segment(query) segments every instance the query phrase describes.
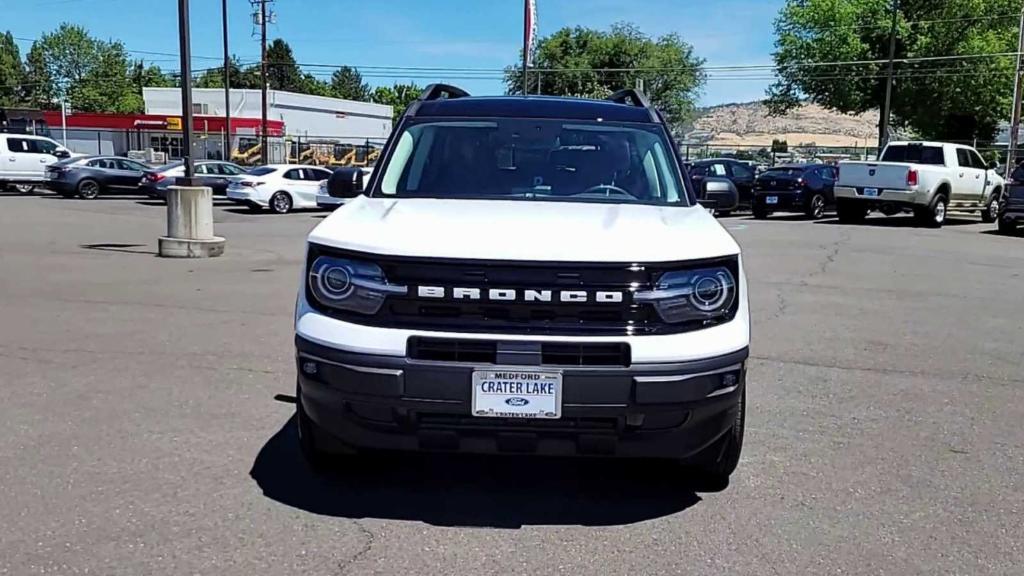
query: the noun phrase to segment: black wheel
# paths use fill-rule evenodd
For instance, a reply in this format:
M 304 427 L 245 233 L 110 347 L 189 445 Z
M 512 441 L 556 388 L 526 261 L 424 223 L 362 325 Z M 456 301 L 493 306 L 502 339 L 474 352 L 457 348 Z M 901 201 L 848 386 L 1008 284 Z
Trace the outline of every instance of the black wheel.
M 836 209 L 838 218 L 841 223 L 858 223 L 863 222 L 867 215 L 867 211 L 864 206 L 859 205 L 854 201 L 844 199 L 840 199 L 837 203 Z
M 301 393 L 301 389 L 297 384 L 296 389 L 296 417 L 298 437 L 301 453 L 309 465 L 315 470 L 323 470 L 332 462 L 331 454 L 321 448 L 318 438 L 323 436 L 318 427 L 309 417 L 304 408 Z
M 745 388 L 741 393 L 733 426 L 723 437 L 700 453 L 689 463 L 689 467 L 704 480 L 712 484 L 727 484 L 729 477 L 736 469 L 741 455 L 744 436 L 745 414 Z
M 998 192 L 993 193 L 982 212 L 982 222 L 987 223 L 995 222 L 998 218 L 999 214 L 999 200 L 1001 193 L 997 191 Z
M 94 199 L 100 194 L 100 186 L 96 181 L 89 179 L 84 179 L 78 185 L 77 192 L 80 197 L 84 199 Z
M 1000 219 L 998 222 L 998 229 L 999 233 L 1008 235 L 1015 234 L 1017 229 L 1017 224 L 1014 220 Z
M 272 211 L 278 214 L 285 214 L 291 211 L 293 204 L 291 196 L 288 193 L 281 191 L 273 193 L 269 201 L 269 206 Z
M 808 218 L 816 220 L 820 219 L 824 216 L 826 201 L 824 195 L 820 194 L 816 194 L 811 197 L 805 210 L 805 214 Z
M 763 207 L 755 206 L 752 208 L 752 212 L 755 219 L 767 219 L 769 215 L 769 211 Z
M 918 207 L 914 210 L 916 219 L 920 225 L 931 228 L 940 228 L 945 222 L 948 204 L 948 200 L 944 194 L 936 194 L 929 206 L 925 207 Z

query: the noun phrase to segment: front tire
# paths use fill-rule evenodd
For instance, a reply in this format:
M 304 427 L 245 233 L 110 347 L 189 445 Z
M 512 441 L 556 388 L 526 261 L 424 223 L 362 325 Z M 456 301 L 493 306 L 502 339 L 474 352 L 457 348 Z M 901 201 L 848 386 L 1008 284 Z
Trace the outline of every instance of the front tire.
M 296 419 L 299 444 L 303 457 L 314 471 L 321 471 L 328 467 L 331 461 L 331 454 L 321 448 L 317 439 L 318 436 L 322 436 L 317 425 L 310 419 L 303 406 L 301 389 L 297 384 L 296 389 Z
M 998 230 L 1000 234 L 1009 235 L 1015 234 L 1017 230 L 1017 224 L 1014 220 L 1000 219 L 998 222 Z
M 946 219 L 948 204 L 948 200 L 944 194 L 936 194 L 929 206 L 915 208 L 915 215 L 920 225 L 931 228 L 941 228 Z
M 1001 193 L 998 191 L 992 194 L 981 215 L 983 223 L 993 223 L 998 219 L 999 213 L 999 200 Z
M 291 197 L 288 193 L 281 191 L 274 193 L 269 200 L 268 205 L 273 212 L 279 214 L 285 214 L 291 211 L 293 206 L 293 202 Z
M 811 197 L 805 211 L 805 216 L 810 219 L 815 220 L 819 220 L 824 216 L 826 201 L 824 195 L 820 194 L 816 194 Z
M 838 218 L 841 223 L 848 224 L 860 223 L 864 221 L 867 215 L 867 211 L 865 207 L 859 205 L 854 201 L 844 199 L 840 199 L 837 203 L 836 209 Z
M 78 196 L 84 199 L 94 199 L 100 194 L 100 186 L 96 181 L 89 179 L 85 179 L 78 184 L 77 189 Z
M 35 185 L 29 184 L 16 184 L 12 186 L 17 192 L 24 195 L 28 195 L 32 193 L 35 189 Z
M 741 454 L 744 436 L 745 418 L 745 387 L 740 396 L 736 417 L 730 430 L 718 441 L 707 448 L 698 455 L 691 467 L 701 478 L 715 485 L 727 485 L 730 476 L 737 468 Z

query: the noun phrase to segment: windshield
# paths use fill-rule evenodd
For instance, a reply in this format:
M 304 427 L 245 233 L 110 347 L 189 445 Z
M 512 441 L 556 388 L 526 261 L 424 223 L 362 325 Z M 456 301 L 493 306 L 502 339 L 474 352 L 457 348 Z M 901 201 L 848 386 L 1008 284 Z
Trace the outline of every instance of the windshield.
M 276 168 L 265 166 L 261 167 L 257 167 L 250 170 L 246 174 L 254 176 L 260 176 L 270 174 L 276 171 Z
M 375 185 L 373 194 L 396 197 L 515 199 L 658 204 L 688 206 L 689 201 L 680 179 L 670 143 L 660 125 L 619 124 L 603 122 L 499 118 L 479 121 L 423 121 L 409 126 L 398 139 L 382 176 Z
M 891 145 L 886 148 L 880 161 L 887 162 L 900 162 L 930 165 L 944 165 L 944 156 L 942 146 L 929 146 L 917 144 L 907 144 L 903 145 Z
M 775 177 L 777 178 L 782 177 L 786 177 L 801 176 L 805 172 L 803 168 L 784 167 L 786 168 L 773 168 L 766 171 L 762 174 L 762 177 L 770 178 Z

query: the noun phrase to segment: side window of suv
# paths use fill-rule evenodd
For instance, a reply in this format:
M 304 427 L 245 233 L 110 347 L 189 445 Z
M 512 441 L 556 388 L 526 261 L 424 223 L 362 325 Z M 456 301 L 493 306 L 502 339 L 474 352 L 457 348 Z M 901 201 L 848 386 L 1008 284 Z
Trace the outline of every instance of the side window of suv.
M 753 179 L 754 175 L 753 171 L 745 164 L 738 162 L 730 164 L 733 176 L 742 179 Z
M 722 163 L 714 163 L 709 166 L 709 174 L 713 176 L 722 177 L 727 176 L 727 171 L 725 165 Z
M 13 138 L 9 137 L 7 140 L 7 148 L 13 153 L 34 153 L 34 149 L 28 139 L 18 138 Z
M 971 159 L 969 154 L 967 150 L 963 148 L 957 148 L 956 151 L 957 162 L 959 167 L 968 168 L 973 167 Z
M 44 154 L 55 155 L 58 146 L 55 143 L 48 140 L 36 140 L 34 139 L 29 141 L 32 145 L 32 149 L 35 153 Z

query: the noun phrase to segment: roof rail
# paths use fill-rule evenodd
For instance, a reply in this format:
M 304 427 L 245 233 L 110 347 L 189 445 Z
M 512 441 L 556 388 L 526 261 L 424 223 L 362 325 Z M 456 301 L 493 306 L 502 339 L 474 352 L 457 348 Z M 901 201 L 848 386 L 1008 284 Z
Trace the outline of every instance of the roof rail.
M 640 107 L 644 108 L 648 110 L 653 121 L 660 122 L 661 118 L 646 96 L 642 91 L 631 88 L 626 88 L 618 91 L 609 96 L 607 100 L 617 103 Z
M 418 99 L 412 102 L 405 111 L 404 116 L 411 117 L 415 117 L 420 106 L 423 102 L 444 99 L 450 99 L 461 98 L 470 96 L 468 92 L 455 86 L 441 83 L 436 83 L 427 86 Z
M 440 83 L 436 83 L 427 86 L 419 99 L 421 101 L 427 101 L 441 99 L 452 99 L 466 97 L 471 95 L 463 89 L 451 85 Z

